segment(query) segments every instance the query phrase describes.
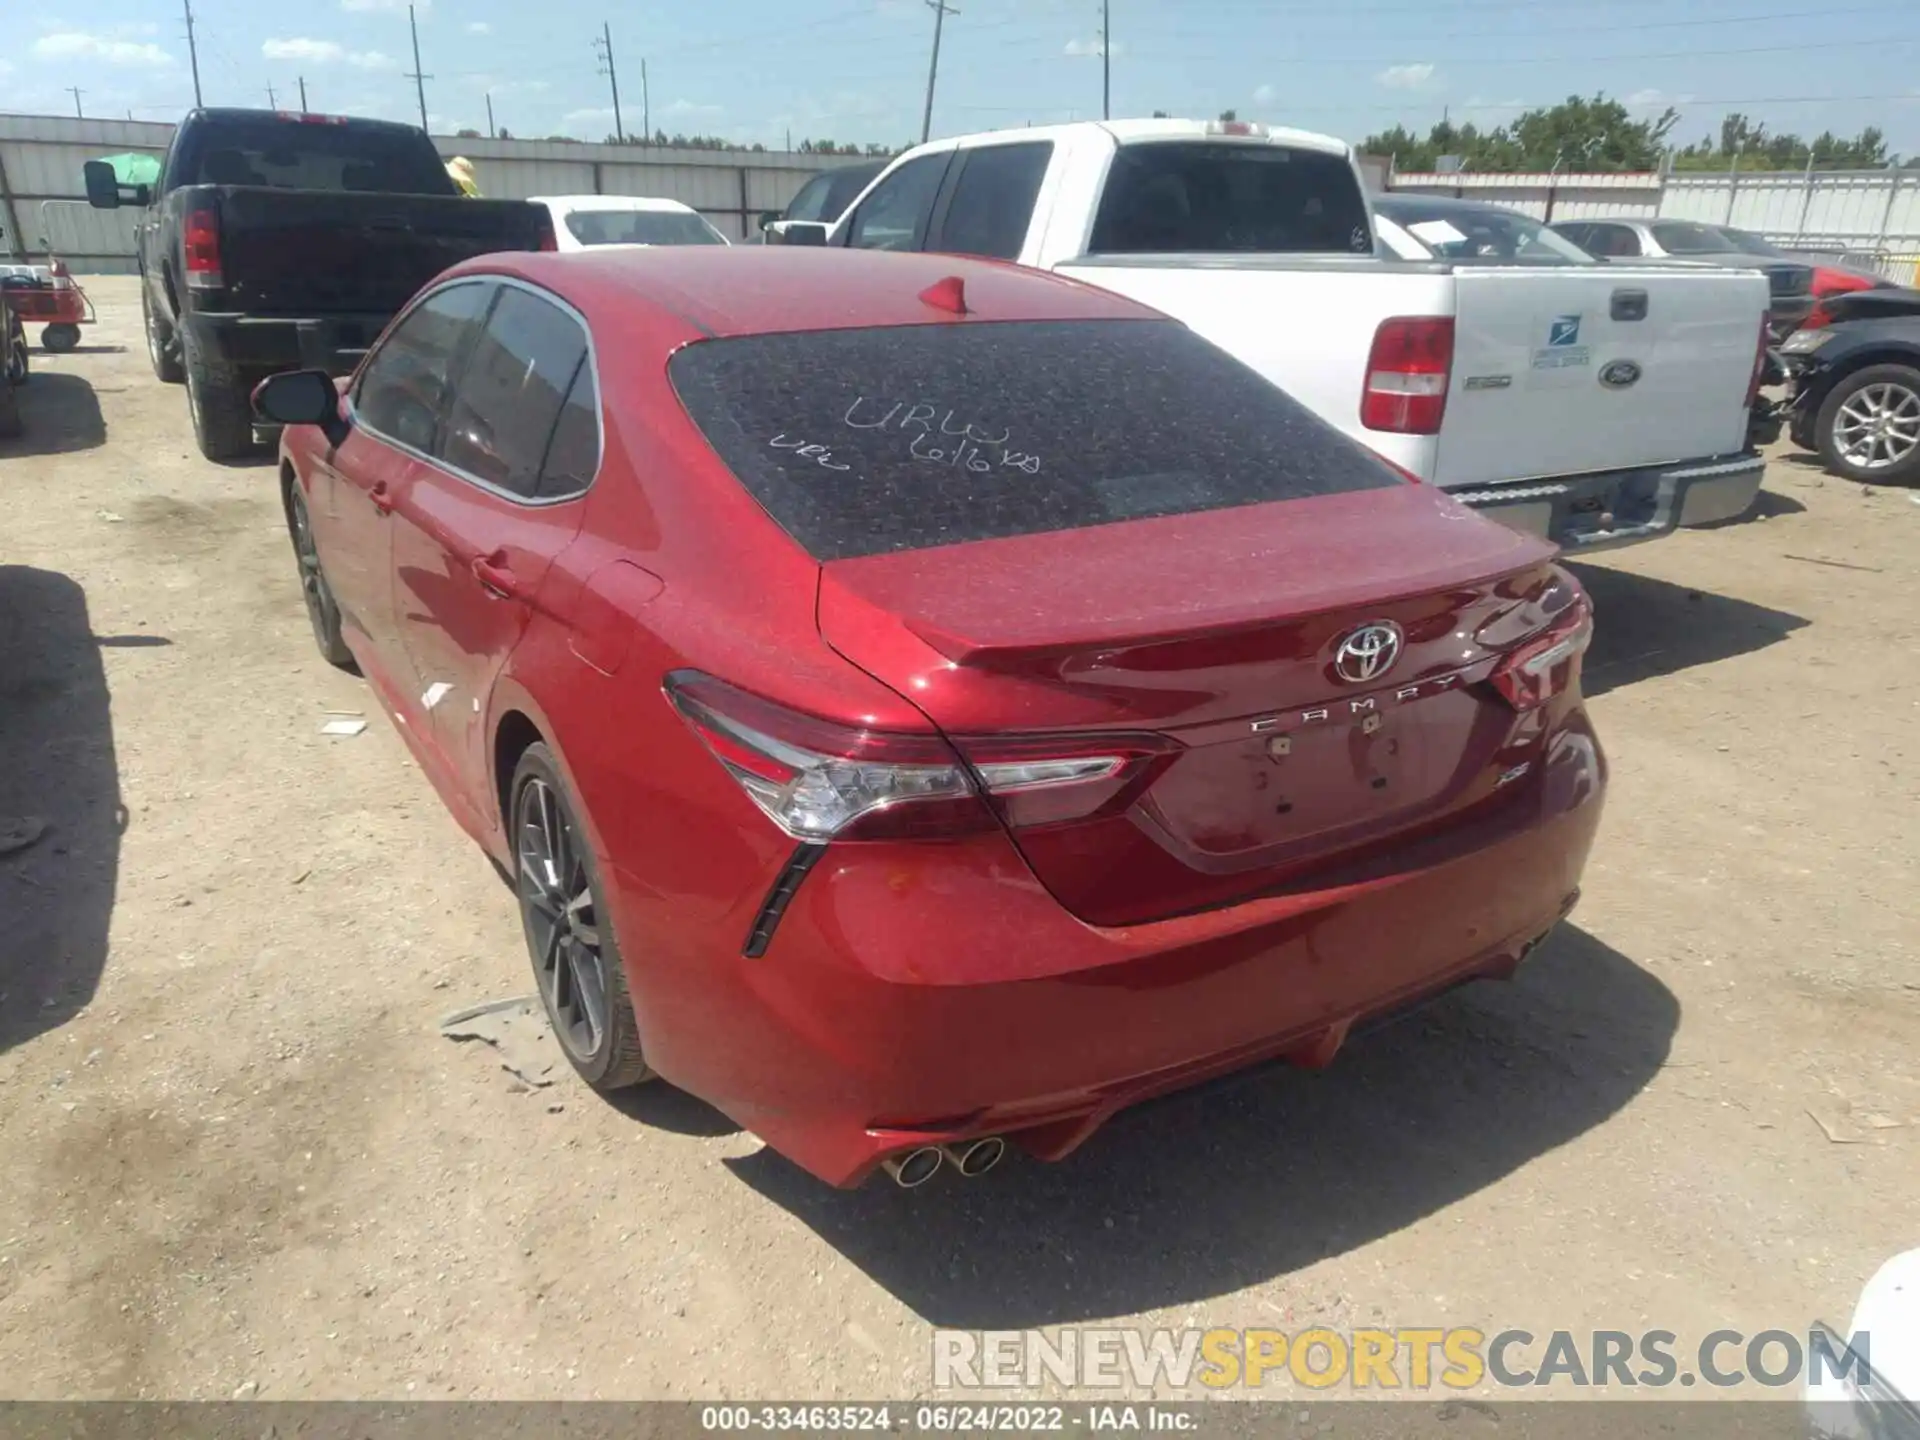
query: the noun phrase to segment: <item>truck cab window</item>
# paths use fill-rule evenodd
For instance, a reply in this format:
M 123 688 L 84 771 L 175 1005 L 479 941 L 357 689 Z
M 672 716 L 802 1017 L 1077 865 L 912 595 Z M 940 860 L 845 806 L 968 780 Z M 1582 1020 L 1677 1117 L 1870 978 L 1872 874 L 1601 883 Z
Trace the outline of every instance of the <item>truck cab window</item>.
M 880 183 L 852 215 L 847 242 L 850 247 L 890 250 L 917 250 L 925 237 L 928 220 L 951 156 L 947 151 L 909 160 Z
M 1010 260 L 1018 259 L 1030 227 L 1038 194 L 1054 150 L 1050 141 L 976 147 L 960 152 L 957 162 L 961 168 L 934 248 L 947 252 Z

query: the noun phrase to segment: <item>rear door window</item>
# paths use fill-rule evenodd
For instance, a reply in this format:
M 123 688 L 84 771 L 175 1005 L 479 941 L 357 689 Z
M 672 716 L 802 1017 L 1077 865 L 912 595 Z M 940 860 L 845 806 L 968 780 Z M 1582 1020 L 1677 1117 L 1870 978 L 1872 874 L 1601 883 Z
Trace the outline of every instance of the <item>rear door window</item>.
M 1012 260 L 1019 257 L 1032 221 L 1036 200 L 1054 150 L 1051 141 L 974 147 L 960 152 L 955 163 L 961 167 L 944 213 L 938 238 L 930 241 L 929 247 L 945 252 Z
M 915 250 L 920 248 L 952 152 L 941 152 L 909 160 L 891 174 L 869 194 L 852 216 L 846 242 L 850 247 L 890 250 Z
M 1373 246 L 1365 197 L 1346 155 L 1284 146 L 1238 142 L 1153 142 L 1121 146 L 1112 160 L 1089 245 L 1091 253 L 1371 253 Z
M 685 407 L 729 469 L 777 523 L 815 558 L 825 561 L 1403 484 L 1377 457 L 1324 423 L 1247 367 L 1173 321 L 1124 320 L 937 325 L 759 335 L 702 341 L 682 348 L 670 361 L 669 374 Z
M 503 286 L 465 367 L 449 411 L 440 454 L 447 464 L 492 486 L 527 499 L 539 494 L 542 465 L 578 372 L 587 362 L 588 343 L 580 322 L 557 305 L 517 286 Z

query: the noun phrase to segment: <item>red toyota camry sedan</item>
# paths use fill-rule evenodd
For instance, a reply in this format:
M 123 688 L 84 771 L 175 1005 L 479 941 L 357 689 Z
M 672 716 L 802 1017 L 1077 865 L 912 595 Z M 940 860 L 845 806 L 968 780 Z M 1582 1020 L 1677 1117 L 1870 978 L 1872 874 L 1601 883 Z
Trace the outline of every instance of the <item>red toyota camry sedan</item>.
M 1475 977 L 1506 975 L 1572 906 L 1600 812 L 1606 767 L 1578 689 L 1590 605 L 1547 547 L 1409 481 L 1184 327 L 1125 299 L 1036 271 L 954 258 L 782 247 L 487 257 L 449 270 L 412 301 L 346 383 L 304 371 L 266 381 L 255 404 L 284 430 L 280 475 L 305 600 L 323 654 L 362 670 L 454 815 L 515 880 L 537 985 L 567 1059 L 601 1091 L 659 1076 L 705 1099 L 826 1182 L 850 1186 L 883 1166 L 904 1184 L 990 1168 L 1010 1144 L 1058 1160 L 1124 1106 L 1261 1060 L 1326 1064 L 1356 1021 Z

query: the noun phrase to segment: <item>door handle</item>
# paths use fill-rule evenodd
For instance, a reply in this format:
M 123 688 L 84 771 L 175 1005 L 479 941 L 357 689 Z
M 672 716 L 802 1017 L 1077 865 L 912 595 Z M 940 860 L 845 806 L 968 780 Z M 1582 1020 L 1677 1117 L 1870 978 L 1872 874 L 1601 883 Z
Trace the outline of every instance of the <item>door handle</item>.
M 391 496 L 387 482 L 378 480 L 369 491 L 369 499 L 375 510 L 381 516 L 389 515 L 394 508 L 395 503 Z
M 493 554 L 474 558 L 470 566 L 471 572 L 482 589 L 492 597 L 500 599 L 519 599 L 519 589 L 510 569 L 506 564 L 505 551 L 496 550 Z

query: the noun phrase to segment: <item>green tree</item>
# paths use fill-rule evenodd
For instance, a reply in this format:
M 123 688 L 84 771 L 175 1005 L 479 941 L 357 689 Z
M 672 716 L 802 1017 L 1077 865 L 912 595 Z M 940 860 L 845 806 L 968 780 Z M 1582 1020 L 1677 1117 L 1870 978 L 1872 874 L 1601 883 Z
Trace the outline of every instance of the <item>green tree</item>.
M 1400 171 L 1431 170 L 1442 155 L 1458 156 L 1466 169 L 1478 171 L 1632 171 L 1657 169 L 1668 135 L 1678 122 L 1678 113 L 1670 108 L 1654 119 L 1635 120 L 1625 106 L 1598 93 L 1590 99 L 1574 95 L 1556 106 L 1527 110 L 1506 125 L 1487 130 L 1441 121 L 1422 138 L 1400 125 L 1366 138 L 1360 147 L 1372 154 L 1392 155 Z

